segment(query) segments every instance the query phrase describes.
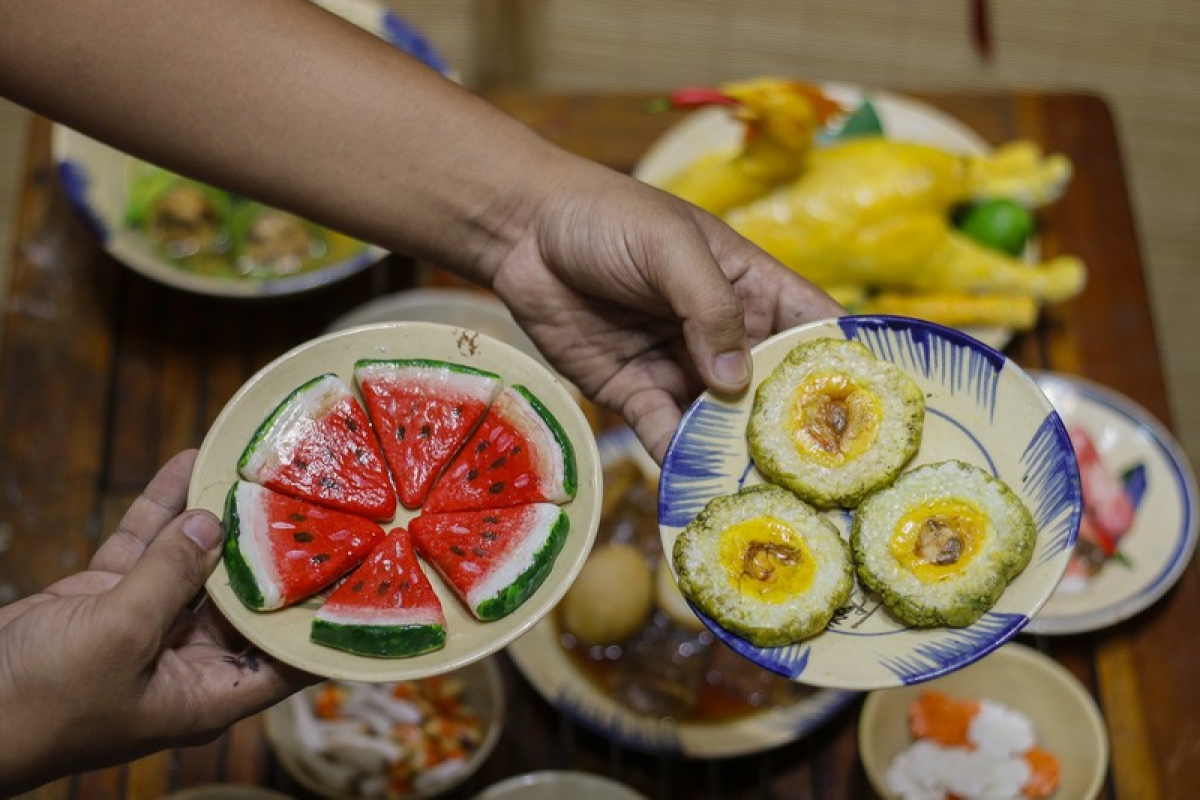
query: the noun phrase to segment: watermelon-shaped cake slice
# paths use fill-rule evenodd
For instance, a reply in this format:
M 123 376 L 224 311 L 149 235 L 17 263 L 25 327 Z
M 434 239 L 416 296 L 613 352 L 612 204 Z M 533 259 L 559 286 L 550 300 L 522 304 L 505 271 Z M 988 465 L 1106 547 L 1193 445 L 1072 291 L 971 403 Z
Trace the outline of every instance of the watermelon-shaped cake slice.
M 506 616 L 525 602 L 543 582 L 550 572 L 569 531 L 569 519 L 563 509 L 552 503 L 536 503 L 499 509 L 441 513 L 423 513 L 408 524 L 417 551 L 439 574 L 478 619 L 488 621 Z
M 224 546 L 224 559 L 232 590 L 252 610 L 267 611 L 286 607 L 312 596 L 333 583 L 359 565 L 384 537 L 384 528 L 367 518 L 315 505 L 246 481 L 236 481 L 227 497 L 224 520 L 227 535 Z
M 321 505 L 363 515 L 376 520 L 391 520 L 398 503 L 378 441 L 362 406 L 342 379 L 331 373 L 316 377 L 293 391 L 259 427 L 239 459 L 238 472 L 242 478 Z
M 437 482 L 424 504 L 424 511 L 432 512 L 496 508 L 538 502 L 565 503 L 574 497 L 577 485 L 576 465 L 573 447 L 561 425 L 539 399 L 524 386 L 507 386 L 497 398 L 482 421 Z
M 410 509 L 420 507 L 435 481 L 480 421 L 503 387 L 502 379 L 496 374 L 461 365 L 426 359 L 405 360 L 361 360 L 355 363 L 354 376 L 390 467 L 401 502 Z
M 395 528 L 361 565 L 348 576 L 317 610 L 311 629 L 311 639 L 318 643 L 359 655 L 395 658 L 413 656 L 443 648 L 446 640 L 446 624 L 440 601 L 417 559 L 408 533 L 402 528 Z

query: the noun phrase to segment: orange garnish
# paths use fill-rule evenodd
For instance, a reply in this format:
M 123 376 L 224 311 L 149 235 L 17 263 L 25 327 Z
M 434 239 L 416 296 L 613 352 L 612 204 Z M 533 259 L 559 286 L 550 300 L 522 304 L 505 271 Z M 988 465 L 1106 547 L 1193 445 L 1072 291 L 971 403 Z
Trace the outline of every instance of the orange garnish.
M 958 700 L 936 691 L 925 691 L 909 706 L 909 722 L 912 735 L 917 738 L 924 738 L 945 746 L 973 747 L 968 735 L 971 720 L 979 712 L 979 702 L 974 700 Z
M 1031 770 L 1031 776 L 1022 789 L 1023 794 L 1032 799 L 1049 797 L 1057 789 L 1060 779 L 1060 765 L 1057 756 L 1046 750 L 1036 746 L 1025 753 L 1024 757 Z

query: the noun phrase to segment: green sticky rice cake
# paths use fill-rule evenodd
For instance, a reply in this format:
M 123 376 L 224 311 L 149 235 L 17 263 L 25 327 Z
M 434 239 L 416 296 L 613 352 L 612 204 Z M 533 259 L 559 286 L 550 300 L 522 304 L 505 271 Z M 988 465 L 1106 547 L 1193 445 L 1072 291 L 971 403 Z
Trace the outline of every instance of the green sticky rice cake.
M 783 646 L 803 640 L 824 630 L 838 608 L 849 599 L 853 586 L 853 569 L 848 545 L 831 522 L 787 490 L 767 483 L 713 498 L 675 540 L 672 556 L 681 593 L 720 626 L 758 646 Z
M 851 544 L 859 578 L 867 588 L 877 592 L 894 615 L 908 625 L 925 627 L 938 625 L 965 626 L 975 622 L 994 605 L 1008 585 L 1028 565 L 1038 537 L 1035 522 L 1023 502 L 1006 484 L 973 465 L 953 460 L 916 468 L 902 475 L 893 485 L 870 496 L 858 507 L 852 527 Z
M 409 657 L 443 648 L 446 640 L 446 623 L 440 601 L 417 559 L 406 529 L 396 527 L 371 553 L 363 563 L 347 576 L 316 612 L 311 629 L 313 642 L 360 655 L 387 658 Z
M 920 446 L 925 410 L 924 396 L 917 384 L 896 365 L 875 357 L 865 346 L 850 340 L 820 339 L 795 346 L 757 388 L 747 429 L 749 452 L 758 470 L 769 481 L 789 489 L 817 508 L 854 507 L 869 493 L 895 479 Z

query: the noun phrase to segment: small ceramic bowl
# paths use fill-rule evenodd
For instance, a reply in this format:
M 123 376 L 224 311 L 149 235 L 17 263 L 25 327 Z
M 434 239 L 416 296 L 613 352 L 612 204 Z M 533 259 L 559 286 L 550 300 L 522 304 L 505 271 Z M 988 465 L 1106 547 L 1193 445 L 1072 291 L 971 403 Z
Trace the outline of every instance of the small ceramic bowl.
M 1034 726 L 1037 745 L 1053 753 L 1060 762 L 1060 785 L 1053 797 L 1087 800 L 1096 796 L 1107 773 L 1109 747 L 1104 720 L 1090 695 L 1069 671 L 1047 656 L 1022 645 L 1009 643 L 968 667 L 925 684 L 875 691 L 867 696 L 861 712 L 858 733 L 860 756 L 869 781 L 881 797 L 891 800 L 898 798 L 889 788 L 887 774 L 893 759 L 911 744 L 907 715 L 910 704 L 926 691 L 938 691 L 957 699 L 990 699 L 1027 716 Z
M 513 776 L 497 783 L 475 796 L 473 800 L 561 800 L 566 797 L 575 800 L 648 800 L 645 796 L 624 785 L 606 777 L 578 771 L 540 771 Z
M 320 796 L 337 800 L 356 800 L 367 796 L 387 800 L 415 800 L 439 796 L 464 782 L 484 764 L 496 746 L 503 728 L 505 696 L 502 674 L 494 659 L 488 658 L 443 676 L 446 681 L 462 681 L 464 708 L 481 722 L 479 741 L 460 764 L 436 767 L 429 774 L 416 776 L 413 790 L 403 793 L 363 793 L 355 787 L 380 781 L 386 767 L 381 764 L 376 775 L 363 767 L 372 758 L 369 752 L 355 754 L 337 750 L 327 743 L 318 753 L 314 748 L 311 727 L 301 716 L 304 712 L 299 703 L 312 703 L 322 685 L 314 686 L 265 711 L 265 733 L 271 748 L 288 774 L 306 789 Z M 371 684 L 369 689 L 380 689 L 381 685 Z

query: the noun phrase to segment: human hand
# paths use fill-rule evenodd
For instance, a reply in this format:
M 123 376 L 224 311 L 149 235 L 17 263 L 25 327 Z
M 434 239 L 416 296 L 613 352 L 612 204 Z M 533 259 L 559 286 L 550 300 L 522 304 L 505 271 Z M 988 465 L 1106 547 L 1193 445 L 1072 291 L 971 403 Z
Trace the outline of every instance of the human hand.
M 211 604 L 188 610 L 219 558 L 223 533 L 216 517 L 204 510 L 184 511 L 188 482 L 197 452 L 181 452 L 162 468 L 127 512 L 117 529 L 96 552 L 87 570 L 64 578 L 41 592 L 0 608 L 0 750 L 0 796 L 20 792 L 65 774 L 117 763 L 172 745 L 201 743 L 213 739 L 234 722 L 279 701 L 317 679 L 279 664 L 244 646 Z
M 529 232 L 507 253 L 493 274 L 491 286 L 546 357 L 589 398 L 622 414 L 655 459 L 661 461 L 686 405 L 705 387 L 725 395 L 744 392 L 752 375 L 748 348 L 775 333 L 808 321 L 838 316 L 846 312 L 826 294 L 766 254 L 716 218 L 661 191 L 587 162 L 577 162 L 572 173 L 530 213 Z

